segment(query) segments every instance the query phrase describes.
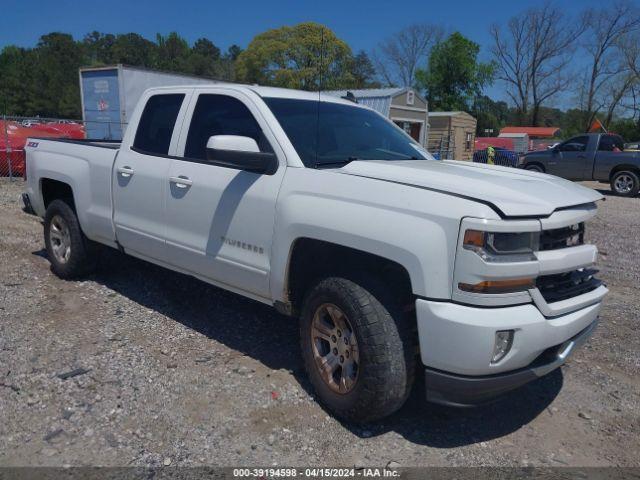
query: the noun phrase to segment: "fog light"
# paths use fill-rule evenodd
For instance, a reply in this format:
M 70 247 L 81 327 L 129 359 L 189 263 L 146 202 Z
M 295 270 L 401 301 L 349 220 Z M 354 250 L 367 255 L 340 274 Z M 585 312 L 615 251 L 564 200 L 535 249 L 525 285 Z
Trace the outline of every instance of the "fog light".
M 497 331 L 495 334 L 495 341 L 492 359 L 490 363 L 496 363 L 503 359 L 507 354 L 510 350 L 513 342 L 514 332 L 513 330 L 505 330 L 503 331 Z

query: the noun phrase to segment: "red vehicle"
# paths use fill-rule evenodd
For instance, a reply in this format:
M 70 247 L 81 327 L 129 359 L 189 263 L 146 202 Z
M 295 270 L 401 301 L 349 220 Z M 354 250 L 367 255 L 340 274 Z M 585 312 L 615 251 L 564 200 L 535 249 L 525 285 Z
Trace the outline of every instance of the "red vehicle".
M 0 121 L 0 176 L 6 176 L 10 174 L 16 176 L 23 176 L 25 172 L 25 146 L 27 137 L 43 137 L 60 138 L 81 139 L 85 138 L 84 125 L 68 120 L 60 120 L 45 122 L 37 120 L 26 120 L 22 122 L 10 121 Z

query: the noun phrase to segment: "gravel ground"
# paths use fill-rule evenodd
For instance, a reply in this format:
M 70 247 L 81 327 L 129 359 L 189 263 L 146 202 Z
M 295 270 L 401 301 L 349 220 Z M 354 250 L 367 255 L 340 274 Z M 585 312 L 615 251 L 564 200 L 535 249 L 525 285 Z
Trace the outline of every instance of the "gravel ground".
M 82 281 L 61 281 L 49 271 L 39 219 L 21 212 L 18 197 L 24 183 L 0 181 L 0 465 L 141 465 L 293 465 L 355 465 L 448 466 L 537 466 L 640 466 L 639 310 L 639 257 L 640 199 L 617 198 L 605 190 L 606 199 L 587 234 L 601 249 L 601 276 L 612 289 L 602 312 L 601 325 L 591 340 L 564 367 L 489 406 L 461 411 L 424 403 L 424 384 L 419 382 L 407 404 L 393 417 L 365 427 L 339 423 L 316 403 L 301 366 L 296 322 L 265 306 L 189 278 L 113 252 L 104 252 L 99 272 Z

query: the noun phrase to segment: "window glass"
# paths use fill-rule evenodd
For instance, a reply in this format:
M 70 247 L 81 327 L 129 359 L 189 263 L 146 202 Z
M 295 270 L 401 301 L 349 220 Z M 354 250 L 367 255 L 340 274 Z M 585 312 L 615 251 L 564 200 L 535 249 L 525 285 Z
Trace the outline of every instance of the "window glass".
M 432 156 L 425 151 L 418 143 L 414 142 L 399 129 L 372 110 L 360 107 L 331 102 L 308 100 L 273 98 L 264 98 L 265 101 L 274 114 L 290 140 L 304 164 L 308 167 L 357 160 L 433 160 Z
M 614 135 L 603 135 L 600 140 L 598 148 L 599 151 L 612 151 L 616 150 L 621 151 L 625 148 L 621 137 Z
M 563 143 L 559 147 L 559 151 L 570 152 L 575 152 L 586 151 L 589 140 L 589 136 L 578 136 L 580 137 L 575 137 Z
M 272 150 L 259 125 L 247 107 L 238 99 L 224 95 L 207 94 L 199 96 L 193 115 L 186 142 L 184 156 L 190 158 L 206 160 L 206 147 L 209 137 L 217 135 L 235 135 L 249 137 L 256 141 L 261 152 L 271 152 Z
M 140 119 L 133 146 L 147 153 L 167 155 L 177 117 L 185 95 L 183 94 L 164 94 L 162 95 L 156 95 L 149 98 Z

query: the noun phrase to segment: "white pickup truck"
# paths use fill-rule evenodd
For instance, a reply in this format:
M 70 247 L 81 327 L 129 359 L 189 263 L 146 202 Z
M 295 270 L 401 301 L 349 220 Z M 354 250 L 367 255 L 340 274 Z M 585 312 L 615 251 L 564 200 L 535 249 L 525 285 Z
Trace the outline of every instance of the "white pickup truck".
M 366 422 L 397 411 L 408 396 L 420 361 L 425 368 L 427 400 L 452 405 L 478 404 L 548 373 L 563 364 L 569 354 L 592 334 L 607 289 L 594 276 L 597 247 L 584 243 L 585 223 L 595 215 L 599 193 L 565 180 L 540 173 L 455 161 L 436 161 L 397 126 L 370 109 L 339 98 L 292 90 L 236 85 L 154 88 L 143 95 L 120 144 L 31 138 L 27 145 L 27 189 L 23 198 L 44 221 L 44 239 L 53 271 L 62 278 L 76 277 L 90 271 L 98 243 L 274 306 L 282 313 L 300 318 L 301 352 L 317 397 L 339 418 Z

